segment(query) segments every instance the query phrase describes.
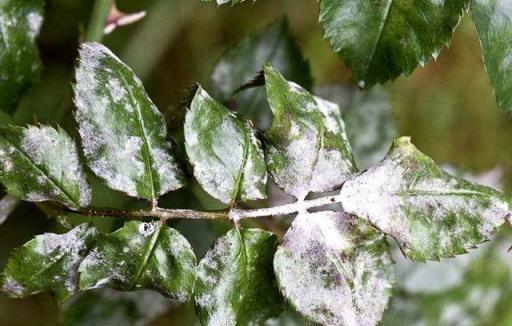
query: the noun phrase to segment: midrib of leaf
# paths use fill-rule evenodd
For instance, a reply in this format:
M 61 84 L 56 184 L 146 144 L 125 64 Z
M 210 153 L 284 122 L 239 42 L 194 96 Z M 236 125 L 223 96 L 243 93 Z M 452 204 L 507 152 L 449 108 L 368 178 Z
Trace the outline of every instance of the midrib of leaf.
M 149 172 L 149 176 L 151 180 L 151 195 L 153 200 L 156 199 L 155 185 L 155 181 L 153 175 L 153 169 L 152 160 L 150 154 L 150 149 L 149 142 L 147 138 L 147 135 L 139 105 L 137 105 L 135 100 L 132 95 L 131 92 L 127 92 L 129 97 L 129 100 L 137 113 L 137 118 L 136 120 L 142 133 L 144 145 L 145 152 L 144 154 L 145 160 L 148 165 Z M 123 74 L 121 72 L 119 75 L 123 84 L 128 90 L 129 86 Z
M 243 181 L 244 175 L 244 170 L 247 163 L 248 158 L 249 154 L 250 138 L 251 137 L 244 133 L 244 145 L 243 149 L 244 151 L 243 156 L 243 160 L 238 173 L 233 194 L 232 193 L 233 198 L 233 201 L 236 202 L 241 192 L 241 186 Z
M 246 282 L 244 281 L 247 277 L 248 271 L 247 266 L 248 268 L 248 257 L 247 250 L 242 233 L 239 227 L 235 225 L 235 229 L 238 236 L 240 240 L 241 258 L 242 262 L 243 262 L 242 266 L 243 266 L 242 270 L 243 272 L 240 278 L 240 284 L 244 284 Z M 238 307 L 237 305 L 237 309 L 238 311 Z
M 461 190 L 442 191 L 438 192 L 430 190 L 416 189 L 409 189 L 411 190 L 406 190 L 395 192 L 394 195 L 399 196 L 408 196 L 412 197 L 417 196 L 481 196 L 490 197 L 490 194 L 477 191 Z
M 74 200 L 68 192 L 58 184 L 58 182 L 48 175 L 46 171 L 36 165 L 28 155 L 20 148 L 14 143 L 4 136 L 0 136 L 4 139 L 20 152 L 25 159 L 27 161 L 37 170 L 43 175 L 57 188 L 74 204 L 77 206 L 75 207 L 81 207 L 80 203 Z
M 379 29 L 379 33 L 368 62 L 365 68 L 364 77 L 364 79 L 366 79 L 369 68 L 371 65 L 373 61 L 379 44 L 380 44 L 381 38 L 388 20 L 391 9 L 394 2 L 394 0 L 389 0 L 388 3 L 385 14 L 385 16 Z
M 129 289 L 134 289 L 136 285 L 140 279 L 144 270 L 145 269 L 150 258 L 152 256 L 159 238 L 161 231 L 165 224 L 161 223 L 157 223 L 158 227 L 153 234 L 150 243 L 149 247 L 144 256 L 142 262 L 138 268 L 135 276 L 131 283 L 128 285 Z

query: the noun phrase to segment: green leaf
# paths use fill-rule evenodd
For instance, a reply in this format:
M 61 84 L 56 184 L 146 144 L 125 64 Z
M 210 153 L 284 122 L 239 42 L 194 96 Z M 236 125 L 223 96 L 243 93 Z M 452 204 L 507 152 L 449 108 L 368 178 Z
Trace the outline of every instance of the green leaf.
M 265 64 L 269 63 L 284 75 L 287 79 L 295 82 L 307 89 L 311 88 L 312 83 L 309 64 L 304 58 L 290 31 L 289 24 L 286 19 L 279 19 L 261 31 L 245 38 L 236 44 L 225 53 L 213 69 L 211 81 L 215 97 L 223 100 L 239 112 L 253 120 L 258 128 L 265 130 L 270 126 L 272 119 L 272 113 L 268 105 L 264 87 L 257 87 L 236 92 L 240 87 L 253 79 L 257 74 L 263 70 Z
M 131 292 L 120 292 L 107 288 L 104 288 L 95 290 L 83 292 L 66 302 L 62 310 L 59 326 L 83 326 L 106 325 L 146 325 L 167 311 L 170 307 L 170 301 L 154 291 L 147 290 Z
M 393 112 L 389 98 L 383 88 L 379 86 L 372 87 L 366 91 L 362 91 L 354 87 L 346 87 L 335 85 L 327 85 L 317 89 L 315 93 L 324 98 L 337 103 L 340 107 L 344 121 L 346 122 L 346 131 L 353 153 L 357 166 L 361 169 L 365 169 L 381 160 L 385 155 L 393 140 L 397 135 L 397 130 L 394 119 Z
M 474 184 L 448 174 L 438 167 L 435 162 L 412 145 L 408 136 L 396 139 L 385 159 L 373 167 L 349 180 L 344 185 L 341 191 L 341 199 L 344 210 L 368 220 L 380 230 L 396 239 L 405 255 L 413 260 L 436 260 L 442 257 L 449 257 L 467 252 L 467 250 L 488 239 L 497 226 L 501 225 L 510 214 L 509 202 L 504 194 L 491 188 Z
M 471 9 L 472 15 L 481 46 L 485 66 L 495 93 L 498 105 L 507 111 L 512 112 L 512 0 L 471 0 Z
M 58 201 L 74 209 L 87 206 L 91 199 L 91 190 L 86 180 L 85 174 L 79 160 L 76 145 L 63 129 L 56 130 L 48 126 L 30 126 L 26 128 L 14 126 L 0 127 L 0 180 L 4 185 L 9 193 L 24 200 L 36 202 L 50 200 Z
M 269 104 L 274 114 L 274 118 L 271 128 L 266 132 L 265 137 L 269 144 L 266 149 L 266 156 L 268 169 L 277 185 L 285 191 L 299 199 L 303 199 L 310 192 L 322 192 L 334 189 L 342 184 L 356 169 L 353 160 L 350 146 L 346 136 L 344 123 L 341 117 L 339 107 L 335 104 L 315 97 L 295 83 L 286 81 L 279 73 L 270 66 L 265 66 L 265 78 Z
M 447 45 L 451 38 L 452 33 L 468 6 L 468 0 L 435 1 L 431 0 L 418 2 L 391 0 L 366 0 L 358 1 L 336 0 L 320 0 L 320 21 L 323 25 L 325 38 L 328 38 L 334 51 L 339 53 L 346 63 L 352 70 L 353 77 L 361 87 L 372 85 L 377 82 L 383 82 L 394 79 L 402 73 L 409 74 L 419 65 L 424 65 L 429 59 L 438 55 L 443 46 Z
M 272 261 L 277 243 L 277 237 L 269 232 L 257 229 L 233 229 L 224 236 L 218 239 L 199 264 L 195 298 L 199 319 L 203 325 L 262 325 L 267 319 L 279 314 L 281 307 L 281 299 L 275 283 L 272 267 Z
M 98 43 L 84 43 L 80 51 L 80 63 L 76 70 L 75 101 L 77 108 L 75 115 L 78 124 L 85 156 L 92 171 L 101 178 L 113 189 L 122 191 L 132 196 L 153 199 L 167 192 L 181 187 L 183 183 L 182 173 L 175 159 L 171 154 L 171 144 L 168 138 L 166 125 L 162 115 L 151 101 L 144 89 L 142 83 L 128 66 L 121 62 L 110 50 Z
M 291 227 L 287 232 L 275 255 L 274 266 L 279 285 L 284 295 L 297 311 L 313 321 L 326 325 L 377 325 L 388 303 L 394 278 L 392 262 L 384 236 L 376 231 L 366 222 L 348 214 L 329 212 L 300 213 L 295 219 Z
M 22 94 L 33 84 L 39 81 L 39 77 L 41 64 L 38 49 L 35 40 L 39 32 L 43 19 L 43 14 L 44 2 L 41 0 L 2 0 L 0 6 L 0 110 L 12 113 L 15 109 L 18 102 Z
M 201 186 L 212 196 L 227 204 L 234 204 L 238 199 L 247 200 L 265 199 L 265 191 L 267 174 L 263 151 L 253 129 L 248 122 L 241 119 L 210 97 L 203 89 L 199 88 L 191 104 L 191 108 L 187 113 L 185 121 L 185 146 L 190 161 L 194 168 L 194 175 Z
M 47 233 L 36 237 L 14 252 L 8 262 L 3 274 L 2 290 L 14 297 L 23 297 L 45 291 L 50 291 L 55 294 L 58 300 L 62 302 L 78 291 L 78 267 L 86 255 L 97 235 L 96 229 L 88 224 L 81 224 L 65 234 L 55 234 Z
M 138 221 L 131 221 L 115 232 L 100 238 L 90 253 L 83 261 L 79 269 L 80 273 L 80 289 L 83 290 L 107 286 L 124 291 L 130 291 L 140 288 L 146 288 L 155 290 L 168 297 L 184 302 L 189 299 L 194 286 L 196 259 L 190 244 L 179 232 L 158 222 L 145 223 Z

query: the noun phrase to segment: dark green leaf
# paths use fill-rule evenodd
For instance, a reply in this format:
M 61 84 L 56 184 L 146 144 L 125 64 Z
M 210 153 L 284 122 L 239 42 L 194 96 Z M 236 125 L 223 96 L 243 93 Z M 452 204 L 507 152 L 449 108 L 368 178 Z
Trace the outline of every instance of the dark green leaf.
M 40 27 L 43 20 L 43 12 L 44 2 L 41 0 L 4 0 L 0 2 L 0 109 L 9 112 L 13 112 L 23 92 L 28 89 L 31 85 L 39 80 L 40 67 L 41 65 L 38 51 L 35 39 L 39 33 Z
M 371 88 L 367 91 L 361 91 L 354 87 L 345 87 L 334 85 L 319 87 L 315 92 L 321 97 L 337 103 L 340 107 L 344 121 L 346 122 L 346 130 L 349 141 L 351 145 L 355 161 L 360 169 L 365 169 L 381 160 L 385 155 L 397 133 L 390 101 L 386 93 L 381 87 L 377 86 Z
M 4 272 L 2 290 L 15 297 L 23 297 L 40 292 L 47 291 L 54 293 L 59 301 L 64 301 L 78 290 L 78 267 L 86 255 L 97 235 L 96 229 L 87 224 L 81 224 L 65 234 L 48 234 L 39 235 L 14 252 L 8 262 Z
M 269 318 L 278 315 L 281 309 L 279 293 L 276 286 L 272 269 L 272 261 L 277 243 L 276 236 L 266 231 L 255 229 L 233 229 L 217 240 L 214 246 L 201 261 L 198 268 L 198 277 L 195 296 L 200 320 L 203 325 L 259 325 Z
M 471 5 L 472 16 L 481 45 L 485 66 L 495 93 L 498 105 L 509 112 L 512 112 L 512 0 L 472 0 Z
M 272 114 L 267 101 L 264 87 L 252 88 L 233 94 L 238 88 L 252 80 L 264 67 L 265 63 L 269 63 L 289 79 L 310 90 L 312 84 L 309 65 L 302 55 L 295 41 L 291 35 L 289 25 L 286 19 L 280 19 L 263 30 L 242 40 L 227 51 L 221 58 L 213 70 L 211 78 L 215 96 L 227 102 L 239 112 L 253 120 L 259 129 L 268 129 L 272 120 Z
M 195 274 L 196 258 L 188 241 L 177 231 L 158 222 L 145 223 L 138 221 L 126 222 L 124 227 L 99 239 L 90 253 L 84 260 L 80 266 L 80 289 L 84 290 L 106 286 L 123 291 L 129 291 L 141 288 L 154 289 L 164 295 L 182 302 L 187 301 L 191 294 L 195 280 Z
M 501 225 L 511 213 L 508 200 L 504 194 L 491 188 L 474 184 L 448 174 L 438 167 L 432 159 L 422 153 L 411 144 L 408 136 L 396 139 L 385 159 L 361 174 L 346 182 L 341 191 L 342 204 L 345 211 L 367 219 L 381 231 L 395 238 L 406 256 L 415 260 L 432 260 L 464 253 L 469 249 L 488 239 L 497 226 Z
M 63 129 L 56 130 L 48 126 L 30 126 L 26 128 L 13 126 L 0 127 L 0 180 L 5 186 L 10 194 L 28 201 L 37 201 L 53 200 L 61 202 L 74 209 L 87 206 L 91 199 L 91 191 L 79 160 L 76 145 Z
M 63 309 L 59 325 L 66 326 L 130 325 L 137 325 L 141 326 L 146 325 L 152 320 L 159 316 L 170 308 L 170 301 L 156 292 L 147 290 L 131 292 L 120 292 L 107 288 L 104 288 L 95 290 L 83 292 L 78 295 L 67 302 Z
M 297 216 L 284 238 L 275 255 L 274 266 L 279 285 L 286 298 L 300 313 L 314 321 L 326 325 L 375 325 L 379 322 L 391 295 L 391 288 L 394 278 L 392 262 L 384 236 L 378 233 L 364 221 L 348 214 L 329 212 L 302 213 Z
M 278 72 L 269 66 L 265 67 L 265 75 L 268 100 L 274 116 L 271 128 L 264 134 L 269 144 L 266 149 L 266 158 L 269 171 L 277 185 L 284 190 L 297 198 L 302 199 L 310 192 L 321 192 L 334 189 L 342 184 L 356 169 L 353 160 L 350 146 L 345 133 L 345 128 L 340 112 L 339 107 L 335 104 L 313 96 L 295 83 L 286 81 Z
M 232 204 L 239 199 L 246 200 L 255 200 L 265 198 L 265 191 L 267 175 L 263 152 L 257 139 L 254 131 L 248 122 L 241 119 L 210 97 L 203 89 L 199 88 L 192 102 L 191 107 L 186 116 L 185 125 L 185 143 L 188 156 L 194 168 L 194 175 L 201 186 L 212 196 L 227 204 Z
M 341 55 L 345 62 L 352 70 L 353 77 L 361 87 L 372 85 L 377 82 L 383 82 L 394 79 L 402 73 L 409 74 L 419 65 L 424 65 L 429 59 L 438 55 L 443 46 L 447 45 L 451 38 L 454 29 L 460 20 L 468 5 L 468 0 L 461 0 L 439 1 L 435 0 L 420 1 L 374 0 L 351 1 L 347 0 L 320 0 L 320 20 L 323 24 L 325 37 L 329 39 L 333 50 Z
M 77 107 L 76 116 L 86 158 L 92 171 L 100 177 L 113 189 L 122 191 L 132 196 L 153 199 L 169 191 L 179 188 L 182 184 L 182 174 L 171 152 L 171 144 L 168 138 L 166 126 L 162 115 L 151 101 L 144 89 L 142 83 L 128 66 L 121 62 L 112 52 L 102 45 L 95 43 L 84 43 L 80 51 L 80 63 L 76 71 L 75 102 Z

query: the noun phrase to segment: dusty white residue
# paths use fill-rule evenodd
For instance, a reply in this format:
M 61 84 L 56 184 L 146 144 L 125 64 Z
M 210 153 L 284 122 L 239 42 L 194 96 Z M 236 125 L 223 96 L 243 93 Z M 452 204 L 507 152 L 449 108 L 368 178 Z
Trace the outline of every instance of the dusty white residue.
M 225 237 L 218 239 L 213 248 L 207 252 L 205 256 L 201 261 L 198 267 L 197 274 L 198 280 L 206 290 L 196 294 L 196 304 L 202 309 L 208 312 L 208 317 L 205 324 L 213 326 L 217 326 L 236 325 L 235 315 L 230 298 L 230 294 L 238 281 L 236 271 L 231 271 L 232 268 L 236 268 L 232 262 L 233 258 L 231 257 L 233 250 L 230 248 L 235 244 L 228 242 L 230 241 Z
M 436 177 L 426 176 L 427 171 L 419 171 L 420 167 L 419 163 L 407 170 L 400 161 L 405 157 L 419 153 L 414 149 L 411 153 L 409 148 L 402 148 L 393 150 L 384 160 L 367 171 L 346 182 L 341 191 L 342 203 L 345 211 L 367 219 L 384 232 L 392 236 L 405 248 L 413 244 L 416 248 L 410 249 L 424 251 L 426 247 L 434 246 L 434 251 L 429 253 L 434 257 L 448 248 L 455 242 L 459 242 L 468 249 L 477 243 L 469 243 L 465 238 L 468 216 L 476 218 L 481 222 L 478 227 L 483 240 L 488 238 L 496 226 L 502 224 L 505 216 L 509 213 L 508 205 L 496 196 L 487 194 L 487 189 L 468 188 L 457 179 L 448 175 L 444 175 Z M 429 231 L 411 230 L 416 218 L 414 214 L 419 214 L 433 223 L 441 224 L 448 215 L 455 214 L 459 219 L 455 225 L 439 228 L 438 241 L 431 237 Z M 412 174 L 415 170 L 418 173 L 423 173 L 422 177 L 414 177 Z M 414 227 L 419 228 L 417 222 Z
M 97 43 L 84 43 L 80 51 L 80 64 L 76 70 L 75 102 L 77 109 L 75 116 L 77 121 L 85 155 L 93 172 L 104 179 L 111 188 L 123 191 L 132 196 L 142 195 L 146 197 L 157 196 L 181 186 L 180 173 L 176 162 L 170 152 L 170 145 L 167 139 L 167 132 L 162 115 L 147 96 L 141 82 L 126 65 L 119 60 L 110 50 Z M 139 190 L 139 185 L 144 185 L 143 190 Z
M 370 253 L 365 246 L 371 245 L 376 241 L 383 241 L 382 236 L 361 242 L 355 220 L 351 216 L 332 212 L 309 213 L 299 214 L 286 234 L 283 241 L 276 254 L 274 264 L 279 284 L 284 295 L 298 311 L 318 323 L 329 325 L 377 325 L 389 299 L 389 291 L 393 282 L 392 263 L 389 253 Z
M 29 36 L 33 41 L 35 38 L 39 33 L 43 20 L 43 18 L 41 14 L 37 12 L 31 12 L 27 15 L 27 19 L 29 31 Z

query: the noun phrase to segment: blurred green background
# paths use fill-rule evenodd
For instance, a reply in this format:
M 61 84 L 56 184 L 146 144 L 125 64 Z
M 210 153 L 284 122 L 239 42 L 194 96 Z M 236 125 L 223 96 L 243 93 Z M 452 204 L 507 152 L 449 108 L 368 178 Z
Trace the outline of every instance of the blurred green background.
M 198 0 L 118 0 L 118 7 L 125 12 L 147 10 L 147 17 L 139 23 L 118 29 L 102 41 L 141 77 L 151 98 L 164 113 L 178 106 L 193 81 L 207 84 L 214 64 L 230 45 L 284 16 L 288 18 L 293 36 L 310 64 L 315 86 L 334 83 L 350 84 L 350 72 L 322 37 L 321 27 L 318 23 L 317 2 L 309 0 L 260 0 L 254 3 L 248 1 L 242 5 L 217 7 L 214 3 L 202 3 Z M 398 134 L 411 136 L 416 146 L 442 164 L 448 164 L 461 170 L 477 174 L 499 167 L 504 189 L 511 190 L 512 182 L 512 119 L 497 108 L 482 61 L 479 46 L 470 17 L 466 16 L 456 30 L 450 47 L 442 51 L 438 59 L 417 70 L 410 76 L 400 78 L 384 86 L 390 97 Z M 47 0 L 45 19 L 39 41 L 44 67 L 41 84 L 28 91 L 14 117 L 0 114 L 0 124 L 53 123 L 58 122 L 69 130 L 73 130 L 71 91 L 70 85 L 79 42 L 89 18 L 92 0 Z M 4 265 L 9 253 L 38 233 L 63 230 L 55 220 L 48 220 L 36 206 L 24 203 L 20 205 L 8 221 L 0 226 L 0 266 Z M 56 325 L 58 318 L 57 306 L 49 295 L 41 294 L 22 300 L 0 298 L 0 325 Z M 510 237 L 504 236 L 502 246 L 494 245 L 505 253 L 494 260 L 492 254 L 477 258 L 478 264 L 461 272 L 470 282 L 487 277 L 512 290 L 512 263 L 506 252 Z M 179 222 L 178 228 L 187 236 L 200 254 L 210 245 L 216 235 L 226 229 L 226 225 L 214 226 L 198 222 Z M 150 323 L 159 325 L 193 325 L 193 308 L 189 305 L 170 308 L 158 298 L 153 297 L 144 302 L 148 305 L 163 305 L 158 317 Z M 190 186 L 164 199 L 167 206 L 213 208 L 217 205 L 194 186 Z M 490 314 L 480 319 L 443 319 L 442 325 L 512 325 L 512 317 Z M 124 205 L 130 200 L 96 185 L 104 193 L 94 202 L 99 206 Z M 406 305 L 396 307 L 396 298 L 388 325 L 404 324 L 402 314 L 413 309 Z M 133 314 L 145 315 L 144 309 L 129 299 L 123 309 Z M 436 309 L 434 302 L 441 300 L 434 297 L 412 297 L 415 302 Z M 100 293 L 93 302 L 115 302 L 117 293 Z M 278 323 L 292 325 L 299 323 L 292 314 L 282 318 Z M 98 316 L 111 313 L 107 303 L 93 312 Z M 506 307 L 512 300 L 509 296 L 501 296 L 497 307 Z M 447 294 L 458 298 L 467 299 L 462 288 Z M 93 317 L 82 320 L 83 324 L 95 325 Z M 111 221 L 103 224 L 104 229 L 112 228 Z M 491 300 L 483 294 L 475 300 Z M 122 309 L 112 308 L 121 316 Z M 131 324 L 134 319 L 129 319 L 123 324 Z

